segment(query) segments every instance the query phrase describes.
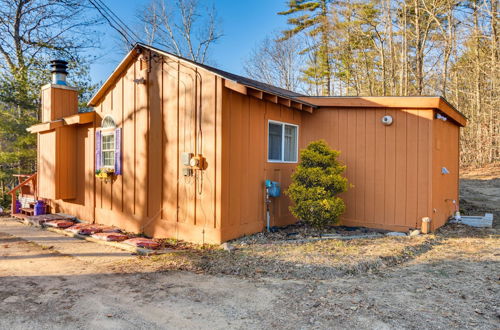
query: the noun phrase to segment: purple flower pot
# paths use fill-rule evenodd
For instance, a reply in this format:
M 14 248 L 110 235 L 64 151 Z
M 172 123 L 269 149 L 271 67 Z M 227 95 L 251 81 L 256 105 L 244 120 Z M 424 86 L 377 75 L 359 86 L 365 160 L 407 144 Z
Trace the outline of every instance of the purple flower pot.
M 16 214 L 20 213 L 20 210 L 22 206 L 20 201 L 18 200 L 16 200 L 15 204 L 15 208 L 14 213 Z
M 45 214 L 45 204 L 42 200 L 38 200 L 34 207 L 34 215 L 41 215 Z

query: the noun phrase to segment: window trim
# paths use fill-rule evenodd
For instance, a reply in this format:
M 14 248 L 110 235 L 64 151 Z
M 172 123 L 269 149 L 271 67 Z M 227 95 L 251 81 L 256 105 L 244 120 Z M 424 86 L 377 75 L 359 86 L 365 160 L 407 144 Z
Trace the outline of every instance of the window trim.
M 116 129 L 117 127 L 116 123 L 112 115 L 108 114 L 109 115 L 105 115 L 101 123 L 101 127 L 103 130 Z
M 116 165 L 116 140 L 115 129 L 110 128 L 101 130 L 101 168 L 107 168 L 114 169 Z M 113 149 L 106 149 L 106 150 L 103 148 L 104 144 L 103 142 L 104 136 L 112 136 L 113 138 Z M 111 165 L 104 165 L 104 152 L 111 152 L 112 150 L 113 156 L 113 164 Z
M 267 125 L 267 142 L 266 140 L 267 148 L 267 162 L 270 163 L 286 163 L 291 164 L 298 163 L 299 153 L 299 125 L 290 123 L 289 122 L 285 122 L 273 120 L 268 120 Z M 281 160 L 273 160 L 269 159 L 269 126 L 271 123 L 278 124 L 282 125 L 282 132 L 281 139 L 282 137 L 281 146 Z M 294 161 L 286 161 L 284 160 L 285 148 L 285 125 L 296 127 L 297 131 L 296 144 L 296 155 L 297 159 Z

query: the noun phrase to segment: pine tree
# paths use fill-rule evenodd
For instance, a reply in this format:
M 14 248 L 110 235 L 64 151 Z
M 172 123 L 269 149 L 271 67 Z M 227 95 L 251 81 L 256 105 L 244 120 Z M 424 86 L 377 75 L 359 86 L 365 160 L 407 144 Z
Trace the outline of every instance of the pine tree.
M 330 31 L 329 24 L 330 20 L 329 13 L 329 5 L 332 0 L 290 0 L 288 3 L 289 10 L 277 13 L 283 15 L 294 15 L 286 21 L 292 26 L 289 30 L 284 30 L 282 40 L 286 40 L 302 32 L 305 32 L 316 41 L 311 48 L 302 51 L 307 52 L 312 51 L 317 59 L 316 63 L 310 63 L 310 67 L 304 71 L 307 80 L 315 80 L 320 79 L 322 83 L 322 95 L 332 95 L 331 82 L 332 71 L 330 58 L 331 52 L 329 48 L 330 40 Z
M 319 140 L 309 144 L 307 148 L 301 151 L 301 160 L 296 170 L 292 176 L 292 183 L 289 187 L 286 193 L 294 203 L 289 209 L 295 217 L 317 228 L 323 228 L 328 225 L 336 224 L 340 216 L 345 210 L 345 205 L 343 200 L 337 195 L 347 190 L 347 179 L 342 175 L 346 167 L 340 164 L 337 158 L 341 152 L 331 149 L 324 140 Z

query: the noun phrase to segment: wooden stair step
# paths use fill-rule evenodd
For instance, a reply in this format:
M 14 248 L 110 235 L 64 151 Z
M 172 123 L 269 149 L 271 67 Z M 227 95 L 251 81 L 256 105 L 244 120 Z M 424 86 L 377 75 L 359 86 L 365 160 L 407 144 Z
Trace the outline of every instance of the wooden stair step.
M 28 215 L 33 215 L 34 213 L 34 209 L 32 208 L 21 208 L 21 213 L 30 214 Z

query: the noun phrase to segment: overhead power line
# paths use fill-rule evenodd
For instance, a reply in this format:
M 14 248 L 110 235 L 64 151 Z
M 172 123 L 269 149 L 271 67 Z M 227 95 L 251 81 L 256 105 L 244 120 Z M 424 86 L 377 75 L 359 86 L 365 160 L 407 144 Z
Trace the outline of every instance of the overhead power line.
M 123 27 L 130 32 L 130 36 L 131 34 L 135 39 L 135 41 L 140 41 L 140 37 L 130 28 L 128 24 L 126 24 L 121 20 L 119 16 L 114 13 L 105 3 L 104 1 L 100 0 L 94 0 L 101 4 L 103 8 L 105 8 L 108 13 L 113 17 L 120 23 L 121 27 Z
M 108 24 L 122 36 L 128 44 L 132 45 L 136 42 L 140 41 L 140 39 L 116 14 L 100 0 L 89 0 L 89 1 L 99 13 L 108 23 Z

